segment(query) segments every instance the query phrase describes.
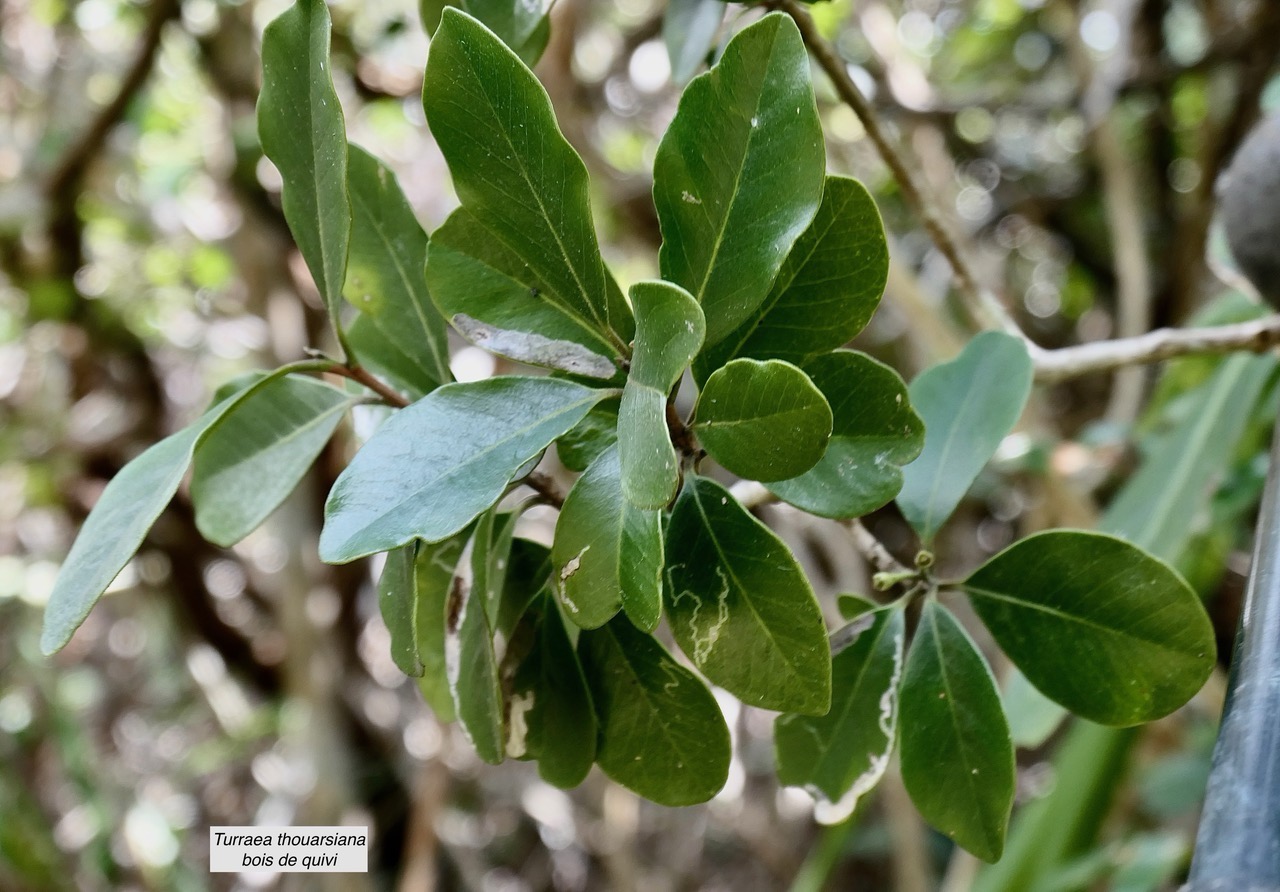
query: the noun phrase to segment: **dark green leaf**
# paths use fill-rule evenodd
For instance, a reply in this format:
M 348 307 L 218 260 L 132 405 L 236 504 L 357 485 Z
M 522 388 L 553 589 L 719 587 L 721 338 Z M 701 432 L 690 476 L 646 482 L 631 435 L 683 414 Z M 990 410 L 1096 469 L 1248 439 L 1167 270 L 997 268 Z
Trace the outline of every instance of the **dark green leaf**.
M 888 274 L 889 256 L 883 225 L 874 201 L 860 181 L 828 175 L 817 217 L 791 249 L 766 299 L 747 321 L 702 357 L 697 366 L 700 379 L 735 356 L 763 359 L 778 358 L 803 366 L 810 357 L 844 346 L 867 325 L 879 303 Z
M 725 4 L 719 0 L 670 0 L 663 21 L 663 38 L 669 54 L 672 80 L 679 85 L 687 82 L 702 64 L 713 46 L 718 31 L 725 14 Z
M 426 279 L 438 308 L 465 337 L 484 348 L 516 360 L 563 369 L 564 365 L 550 362 L 545 348 L 559 344 L 563 354 L 567 343 L 582 348 L 578 353 L 605 378 L 617 373 L 613 364 L 621 353 L 572 302 L 563 298 L 514 252 L 486 230 L 466 209 L 457 209 L 434 235 L 429 248 Z
M 1021 540 L 989 560 L 963 583 L 976 611 L 1004 651 L 1041 692 L 1085 718 L 1107 725 L 1132 725 L 1162 717 L 1186 702 L 1201 686 L 1214 666 L 1215 648 L 1212 627 L 1196 595 L 1173 569 L 1135 546 L 1106 534 L 1066 530 L 1044 532 Z
M 516 537 L 507 546 L 508 556 L 496 616 L 494 632 L 504 639 L 510 639 L 529 606 L 542 594 L 553 597 L 551 590 L 551 552 L 546 546 L 528 539 Z
M 624 352 L 634 329 L 629 309 L 603 265 L 590 213 L 587 173 L 583 163 L 558 130 L 550 101 L 543 87 L 519 59 L 474 18 L 452 9 L 446 10 L 432 42 L 425 77 L 423 100 L 428 123 L 450 168 L 457 193 L 467 211 L 530 268 L 531 274 Z
M 610 778 L 650 800 L 670 807 L 707 801 L 719 791 L 727 778 L 731 754 L 729 731 L 712 693 L 690 672 L 678 664 L 654 638 L 635 629 L 625 617 L 619 616 L 601 629 L 580 633 L 579 650 L 600 728 L 596 760 Z
M 417 653 L 423 667 L 423 674 L 417 681 L 424 698 L 441 722 L 453 721 L 456 716 L 448 680 L 445 655 L 446 613 L 451 585 L 459 559 L 471 532 L 467 530 L 442 542 L 430 544 L 418 542 L 415 563 L 415 616 Z
M 1000 858 L 1015 789 L 1015 766 L 1009 732 L 991 671 L 967 634 L 951 614 L 931 599 L 926 603 L 909 652 L 900 696 L 901 760 L 903 782 L 923 817 L 974 855 L 992 863 Z
M 1049 699 L 1036 689 L 1016 667 L 1008 667 L 1002 688 L 1002 704 L 1009 723 L 1012 742 L 1019 748 L 1037 748 L 1043 745 L 1061 724 L 1068 713 L 1063 707 Z
M 499 627 L 500 615 L 504 606 L 507 572 L 516 524 L 520 513 L 519 509 L 513 511 L 487 511 L 477 520 L 471 542 L 470 583 L 473 595 L 480 598 L 484 606 L 490 628 L 496 633 L 509 634 L 519 617 L 518 613 L 504 629 Z M 533 580 L 528 580 L 531 588 L 520 607 L 522 611 L 532 594 L 538 590 L 539 584 Z
M 523 0 L 458 0 L 454 2 L 439 0 L 420 0 L 419 5 L 421 19 L 426 33 L 432 36 L 439 25 L 444 9 L 451 6 L 461 9 L 481 21 L 515 51 L 525 64 L 533 66 L 541 56 L 549 40 L 549 16 L 544 14 L 542 2 L 527 3 Z
M 694 413 L 693 431 L 710 456 L 730 471 L 745 478 L 762 481 L 787 480 L 809 471 L 822 458 L 832 433 L 833 411 L 822 393 L 800 369 L 784 361 L 738 359 L 715 371 L 705 384 Z
M 345 295 L 400 352 L 411 359 L 415 373 L 412 385 L 423 394 L 452 379 L 448 363 L 448 349 L 445 326 L 429 296 L 423 274 L 428 241 L 393 173 L 382 163 L 355 145 L 349 147 L 348 186 L 353 217 Z
M 825 162 L 822 132 L 810 82 L 809 61 L 798 30 L 789 17 L 774 12 L 736 34 L 716 67 L 694 79 L 683 92 L 676 115 L 659 146 L 654 167 L 654 197 L 663 237 L 660 259 L 662 277 L 686 288 L 702 306 L 707 321 L 706 346 L 714 345 L 751 317 L 764 300 L 788 252 L 813 219 L 821 200 Z
M 980 471 L 1017 421 L 1029 395 L 1033 369 L 1027 350 L 1020 340 L 1004 333 L 989 331 L 975 337 L 956 360 L 931 367 L 911 383 L 909 400 L 924 422 L 926 430 L 924 448 L 919 457 L 904 469 L 904 484 L 896 500 L 904 515 L 927 544 L 954 510 Z
M 667 583 L 664 598 L 674 638 L 707 678 L 747 703 L 770 709 L 814 715 L 825 715 L 831 704 L 831 659 L 821 611 L 808 582 L 790 550 L 771 530 L 749 513 L 720 484 L 701 476 L 687 480 L 670 518 L 666 535 Z
M 597 458 L 571 489 L 557 522 L 553 552 L 556 592 L 570 619 L 583 628 L 595 628 L 609 621 L 622 606 L 637 627 L 651 632 L 660 619 L 663 546 L 659 511 L 635 508 L 623 495 L 620 465 L 616 448 L 611 448 Z
M 544 780 L 563 788 L 576 786 L 585 778 L 596 756 L 597 726 L 585 677 L 576 652 L 568 636 L 560 612 L 550 598 L 544 597 L 537 607 L 536 640 L 531 651 L 521 664 L 514 681 L 509 713 L 508 755 L 517 758 L 533 758 L 538 761 L 540 774 Z
M 898 696 L 905 646 L 905 621 L 901 609 L 886 609 L 864 614 L 859 620 L 865 626 L 855 639 L 832 659 L 832 708 L 825 716 L 815 717 L 792 714 L 780 715 L 774 724 L 779 780 L 784 784 L 802 786 L 833 805 L 839 815 L 851 814 L 860 798 L 877 784 L 885 772 L 896 737 Z
M 348 346 L 363 366 L 388 383 L 396 390 L 414 400 L 420 398 L 436 386 L 424 389 L 427 379 L 422 370 L 419 359 L 406 353 L 380 330 L 369 316 L 359 315 L 348 326 L 345 333 Z
M 245 537 L 262 523 L 290 494 L 319 454 L 355 398 L 320 381 L 290 376 L 277 378 L 249 393 L 209 426 L 195 451 L 191 495 L 196 509 L 196 525 L 205 539 L 227 548 Z
M 408 676 L 419 677 L 424 673 L 423 663 L 419 655 L 417 613 L 419 605 L 416 583 L 415 543 L 389 551 L 378 584 L 378 600 L 381 614 L 391 638 L 391 655 L 398 668 Z
M 447 676 L 457 719 L 479 756 L 488 763 L 497 764 L 504 760 L 506 741 L 505 706 L 499 679 L 498 665 L 499 655 L 495 652 L 493 631 L 483 593 L 474 584 L 477 578 L 483 578 L 489 555 L 489 537 L 478 528 L 467 548 L 451 582 L 445 614 L 445 652 Z
M 320 544 L 321 559 L 338 564 L 402 545 L 414 538 L 437 542 L 460 530 L 498 499 L 521 467 L 582 419 L 594 404 L 610 394 L 556 378 L 496 377 L 481 381 L 445 385 L 387 420 L 340 475 L 328 498 Z
M 924 442 L 924 425 L 909 403 L 906 386 L 891 368 L 861 353 L 840 350 L 811 360 L 803 369 L 829 402 L 833 415 L 832 437 L 819 464 L 797 478 L 771 483 L 768 489 L 780 498 L 811 513 L 826 517 L 843 518 L 863 516 L 892 500 L 902 487 L 903 473 L 901 467 L 916 458 Z
M 106 486 L 84 522 L 58 574 L 45 611 L 40 648 L 49 655 L 64 647 L 109 585 L 136 552 L 153 523 L 173 497 L 205 432 L 238 403 L 290 371 L 287 366 L 265 375 L 241 376 L 232 387 L 219 388 L 220 400 L 191 425 L 158 442 L 130 461 Z
M 617 442 L 618 404 L 610 401 L 594 407 L 581 422 L 556 442 L 557 453 L 560 460 L 568 470 L 582 472 L 601 454 Z
M 632 504 L 642 509 L 657 509 L 665 506 L 675 495 L 679 479 L 677 459 L 666 422 L 667 397 L 701 345 L 705 329 L 701 309 L 688 293 L 665 281 L 638 282 L 630 291 L 637 327 L 634 356 L 619 409 L 618 435 L 623 491 Z
M 347 190 L 347 144 L 343 114 L 329 71 L 330 18 L 324 0 L 296 0 L 295 4 L 270 23 L 264 32 L 262 46 L 263 82 L 257 109 L 258 128 L 264 153 L 277 166 L 283 182 L 282 203 L 287 222 L 329 312 L 335 329 L 341 333 L 339 315 L 353 217 Z

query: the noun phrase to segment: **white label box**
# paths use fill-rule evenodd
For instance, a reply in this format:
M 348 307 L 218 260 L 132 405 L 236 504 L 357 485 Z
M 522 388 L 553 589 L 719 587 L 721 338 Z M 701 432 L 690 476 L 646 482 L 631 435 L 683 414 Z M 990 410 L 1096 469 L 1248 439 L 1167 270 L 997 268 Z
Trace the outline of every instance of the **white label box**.
M 209 828 L 210 872 L 217 873 L 235 872 L 305 873 L 310 872 L 341 873 L 364 873 L 368 871 L 368 847 L 369 833 L 367 827 L 319 826 L 290 827 L 215 826 Z

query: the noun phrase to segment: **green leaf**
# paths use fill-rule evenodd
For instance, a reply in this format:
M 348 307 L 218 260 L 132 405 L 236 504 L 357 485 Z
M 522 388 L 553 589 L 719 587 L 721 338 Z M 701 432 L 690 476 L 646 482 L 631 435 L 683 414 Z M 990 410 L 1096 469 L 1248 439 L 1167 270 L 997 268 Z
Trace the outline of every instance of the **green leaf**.
M 134 555 L 150 528 L 176 492 L 204 434 L 236 404 L 294 369 L 288 365 L 265 375 L 244 376 L 218 390 L 219 400 L 195 422 L 148 448 L 123 467 L 106 486 L 84 522 L 57 576 L 44 613 L 41 649 L 48 656 L 64 647 L 109 585 Z
M 484 606 L 490 627 L 494 632 L 509 634 L 518 619 L 519 613 L 502 629 L 499 624 L 505 605 L 507 570 L 519 510 L 499 512 L 495 509 L 483 513 L 476 522 L 471 542 L 470 583 L 473 594 L 480 598 Z M 537 590 L 536 584 L 520 606 L 520 613 Z
M 494 622 L 495 635 L 510 640 L 531 604 L 535 604 L 542 594 L 553 597 L 551 590 L 551 551 L 543 544 L 517 536 L 504 545 L 508 555 Z M 511 512 L 509 516 L 514 520 L 517 513 Z
M 713 373 L 703 388 L 694 413 L 693 430 L 709 455 L 731 472 L 745 478 L 767 482 L 791 479 L 814 468 L 825 452 L 833 429 L 833 414 L 827 399 L 803 371 L 784 361 L 737 359 Z
M 1214 667 L 1215 649 L 1212 626 L 1194 591 L 1168 565 L 1119 538 L 1094 532 L 1056 530 L 1029 536 L 993 557 L 962 584 L 978 614 L 1007 655 L 1042 693 L 1079 715 L 1106 725 L 1132 725 L 1162 717 L 1186 702 L 1198 690 Z
M 423 99 L 427 120 L 452 174 L 456 193 L 469 213 L 528 266 L 535 277 L 623 352 L 633 333 L 632 315 L 604 265 L 591 219 L 586 168 L 559 131 L 548 96 L 531 71 L 486 28 L 465 13 L 446 9 L 432 43 L 426 70 Z
M 347 190 L 347 144 L 343 114 L 329 71 L 330 18 L 324 0 L 296 0 L 295 4 L 270 23 L 264 32 L 262 47 L 263 82 L 257 108 L 258 127 L 263 151 L 279 170 L 283 182 L 282 202 L 285 218 L 329 312 L 334 327 L 341 341 L 340 312 L 353 215 Z
M 1068 713 L 1064 708 L 1046 697 L 1034 687 L 1016 667 L 1008 667 L 1002 688 L 1002 703 L 1010 728 L 1012 742 L 1019 748 L 1037 748 L 1043 745 L 1060 726 Z
M 889 260 L 887 243 L 881 218 L 872 197 L 858 180 L 842 177 L 828 176 L 818 213 L 805 233 L 796 241 L 763 303 L 748 320 L 702 357 L 695 368 L 700 379 L 735 356 L 763 359 L 776 358 L 803 365 L 813 356 L 844 346 L 868 324 L 878 305 L 887 279 Z
M 479 756 L 486 762 L 497 764 L 504 760 L 506 739 L 505 706 L 498 673 L 499 655 L 495 652 L 493 628 L 485 600 L 485 591 L 475 585 L 477 579 L 483 580 L 489 559 L 491 522 L 486 526 L 483 520 L 466 549 L 451 583 L 445 614 L 445 659 L 448 682 L 458 721 Z
M 557 454 L 562 464 L 571 471 L 582 472 L 605 451 L 617 443 L 618 409 L 617 403 L 609 401 L 593 408 L 581 422 L 570 431 L 556 441 Z
M 670 58 L 671 78 L 674 83 L 683 84 L 690 79 L 706 58 L 714 43 L 725 14 L 726 5 L 720 0 L 670 0 L 663 21 L 663 38 Z
M 246 395 L 208 427 L 194 453 L 194 468 L 191 489 L 197 527 L 206 540 L 227 548 L 257 528 L 292 492 L 326 444 L 345 413 L 357 401 L 351 395 L 314 379 L 289 376 L 277 378 Z
M 927 544 L 955 509 L 980 471 L 1017 421 L 1029 395 L 1033 370 L 1026 348 L 1018 338 L 990 330 L 975 337 L 955 360 L 931 367 L 914 380 L 910 388 L 910 402 L 926 425 L 925 445 L 919 457 L 904 469 L 904 484 L 896 500 L 905 517 Z
M 1009 732 L 991 671 L 960 623 L 931 598 L 925 605 L 908 656 L 900 697 L 901 763 L 903 782 L 924 819 L 976 856 L 992 863 L 1000 858 L 1015 790 L 1015 766 Z
M 424 670 L 417 681 L 424 698 L 441 722 L 454 721 L 456 714 L 448 681 L 445 655 L 446 615 L 449 594 L 456 567 L 470 534 L 470 529 L 438 543 L 416 543 L 415 570 L 415 614 L 417 655 Z
M 1276 357 L 1236 355 L 1224 358 L 1204 386 L 1189 395 L 1187 415 L 1165 434 L 1149 438 L 1144 462 L 1115 497 L 1101 522 L 1101 528 L 1172 561 L 1182 553 L 1205 509 L 1206 501 L 1219 485 L 1248 423 L 1258 415 L 1258 399 L 1276 366 Z
M 428 240 L 391 170 L 358 146 L 349 146 L 348 186 L 353 217 L 348 266 L 344 294 L 400 352 L 411 359 L 414 377 L 411 383 L 423 394 L 451 380 L 445 324 L 432 302 L 423 276 Z
M 635 508 L 623 495 L 621 471 L 617 448 L 610 448 L 597 458 L 571 489 L 558 518 L 552 552 L 556 594 L 573 623 L 587 629 L 603 626 L 622 606 L 637 627 L 652 632 L 660 619 L 663 551 L 660 511 Z
M 395 663 L 407 676 L 420 677 L 425 672 L 418 650 L 418 631 L 416 618 L 419 607 L 416 579 L 417 573 L 415 557 L 416 544 L 411 544 L 389 551 L 377 587 L 379 608 L 391 639 L 390 652 Z
M 825 715 L 831 704 L 831 658 L 821 611 L 810 585 L 789 549 L 771 530 L 745 510 L 721 485 L 703 476 L 688 479 L 670 517 L 666 537 L 668 583 L 665 590 L 665 603 L 674 637 L 702 674 L 746 703 L 769 709 L 815 715 Z
M 549 16 L 545 15 L 543 3 L 520 0 L 458 0 L 454 2 L 442 2 L 438 0 L 420 0 L 420 13 L 426 33 L 431 36 L 438 27 L 444 10 L 448 7 L 458 8 L 479 20 L 497 35 L 529 66 L 533 66 L 544 51 L 549 39 Z
M 663 238 L 660 254 L 661 277 L 685 287 L 702 306 L 707 322 L 706 345 L 714 345 L 751 317 L 764 300 L 787 254 L 815 216 L 822 196 L 825 160 L 822 132 L 810 81 L 808 58 L 796 25 L 784 14 L 772 13 L 737 33 L 714 68 L 694 79 L 683 92 L 675 117 L 658 147 L 654 169 L 654 197 Z
M 801 786 L 832 805 L 839 816 L 851 814 L 861 797 L 874 788 L 883 775 L 896 739 L 898 700 L 906 637 L 903 610 L 884 609 L 864 614 L 860 621 L 865 626 L 854 640 L 832 658 L 832 708 L 825 716 L 813 717 L 791 713 L 777 717 L 774 734 L 780 783 Z
M 481 381 L 445 385 L 387 419 L 337 479 L 326 504 L 325 521 L 319 544 L 323 561 L 342 563 L 405 544 L 414 538 L 437 542 L 457 532 L 498 499 L 521 467 L 582 419 L 593 405 L 611 393 L 554 378 L 496 377 Z
M 509 712 L 509 730 L 507 754 L 515 758 L 537 759 L 541 778 L 561 788 L 574 787 L 583 781 L 596 757 L 597 725 L 585 677 L 576 652 L 568 636 L 560 612 L 549 597 L 544 597 L 536 607 L 536 639 L 531 651 L 521 664 L 515 676 Z
M 422 369 L 419 358 L 405 352 L 382 331 L 378 327 L 370 317 L 360 314 L 346 328 L 345 333 L 348 346 L 363 366 L 388 383 L 396 390 L 414 400 L 420 398 L 436 386 L 433 380 L 429 382 Z
M 731 754 L 729 731 L 712 693 L 689 671 L 678 664 L 653 637 L 637 630 L 621 615 L 602 628 L 581 633 L 578 647 L 600 728 L 596 759 L 608 777 L 646 798 L 663 805 L 678 806 L 705 802 L 719 791 L 727 778 Z
M 811 360 L 803 369 L 829 402 L 833 416 L 832 435 L 826 450 L 816 466 L 795 479 L 771 483 L 768 489 L 784 501 L 817 515 L 836 518 L 860 517 L 890 502 L 903 486 L 903 466 L 918 457 L 924 442 L 924 424 L 910 405 L 906 386 L 893 369 L 861 353 L 841 350 Z
M 623 351 L 597 330 L 591 318 L 583 316 L 572 302 L 563 298 L 514 252 L 486 230 L 465 208 L 456 210 L 433 236 L 428 254 L 426 279 L 439 310 L 468 339 L 485 349 L 519 361 L 575 372 L 580 370 L 566 362 L 574 359 L 597 377 L 611 377 L 617 373 L 616 362 Z
M 638 282 L 630 291 L 637 327 L 634 356 L 619 409 L 618 436 L 623 492 L 637 508 L 654 509 L 664 507 L 674 497 L 679 481 L 677 458 L 666 423 L 667 398 L 701 345 L 705 330 L 701 307 L 682 289 L 665 281 Z

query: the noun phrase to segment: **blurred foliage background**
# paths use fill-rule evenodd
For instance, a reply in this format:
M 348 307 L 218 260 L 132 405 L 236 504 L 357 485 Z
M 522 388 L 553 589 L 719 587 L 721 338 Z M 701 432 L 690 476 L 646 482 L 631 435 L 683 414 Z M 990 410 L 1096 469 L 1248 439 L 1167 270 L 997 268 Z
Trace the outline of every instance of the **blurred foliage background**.
M 18 890 L 301 888 L 429 890 L 960 889 L 1171 889 L 1185 872 L 1224 686 L 1222 673 L 1183 711 L 1136 733 L 1068 726 L 1014 678 L 1007 692 L 1019 750 L 1019 801 L 1052 816 L 1012 837 L 1006 864 L 986 871 L 920 822 L 893 773 L 849 822 L 822 828 L 805 793 L 776 786 L 769 714 L 721 699 L 737 740 L 729 785 L 708 805 L 674 811 L 643 803 L 596 772 L 575 792 L 549 788 L 529 765 L 482 766 L 456 729 L 437 721 L 391 662 L 367 564 L 326 568 L 315 557 L 323 497 L 357 441 L 344 430 L 294 497 L 259 531 L 230 551 L 204 543 L 181 494 L 69 647 L 51 661 L 37 654 L 41 607 L 77 527 L 105 483 L 131 456 L 198 413 L 218 385 L 241 372 L 300 358 L 308 346 L 328 347 L 322 309 L 279 211 L 277 174 L 259 151 L 254 122 L 260 32 L 284 0 L 0 0 L 0 888 Z M 1051 348 L 1169 325 L 1241 319 L 1257 312 L 1210 273 L 1221 255 L 1211 223 L 1215 181 L 1260 110 L 1280 106 L 1280 3 L 1260 0 L 837 0 L 811 9 L 894 134 L 918 161 L 932 198 L 1036 341 Z M 1161 526 L 1157 552 L 1174 559 L 1211 605 L 1225 662 L 1234 635 L 1276 393 L 1273 362 L 1240 407 L 1236 359 L 1194 359 L 1044 387 L 939 544 L 944 574 L 969 568 L 1016 537 L 1050 525 L 1094 526 L 1106 507 Z M 557 0 L 550 47 L 538 67 L 566 134 L 591 170 L 606 257 L 624 282 L 656 274 L 657 225 L 650 195 L 652 155 L 679 96 L 663 38 L 664 0 Z M 334 74 L 353 139 L 392 164 L 428 231 L 457 203 L 424 121 L 419 94 L 428 43 L 411 0 L 334 1 Z M 950 269 L 912 215 L 854 115 L 816 72 L 831 170 L 859 176 L 878 198 L 891 237 L 893 264 L 883 309 L 857 344 L 910 375 L 955 353 L 970 333 L 949 289 Z M 207 874 L 208 825 L 367 823 L 374 833 L 369 876 L 258 878 Z M 840 526 L 773 505 L 759 510 L 800 555 L 821 596 L 868 590 L 868 572 Z M 874 533 L 907 560 L 915 545 L 892 505 L 867 520 Z M 493 357 L 455 342 L 454 371 L 465 380 L 494 373 Z M 760 11 L 727 6 L 720 42 Z M 1158 495 L 1190 493 L 1174 508 Z

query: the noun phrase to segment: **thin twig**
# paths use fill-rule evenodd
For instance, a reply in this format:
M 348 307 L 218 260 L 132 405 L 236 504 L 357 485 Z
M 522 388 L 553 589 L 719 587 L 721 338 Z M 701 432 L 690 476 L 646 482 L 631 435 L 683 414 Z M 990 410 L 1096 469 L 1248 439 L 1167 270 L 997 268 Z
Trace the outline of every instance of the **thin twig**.
M 522 482 L 541 496 L 547 503 L 557 508 L 562 508 L 566 497 L 556 482 L 548 475 L 542 472 L 534 471 L 527 476 Z
M 989 322 L 1025 341 L 1034 357 L 1041 349 L 1028 340 L 1008 310 L 992 292 L 981 285 L 957 241 L 946 227 L 941 213 L 926 197 L 918 175 L 908 160 L 905 151 L 891 141 L 874 108 L 854 82 L 836 48 L 820 34 L 812 18 L 795 0 L 777 0 L 771 5 L 789 15 L 796 23 L 806 47 L 831 80 L 838 95 L 856 114 L 874 145 L 896 180 L 906 202 L 914 209 L 932 240 L 951 265 L 957 286 L 973 310 Z
M 1035 362 L 1035 377 L 1038 383 L 1052 384 L 1090 373 L 1110 371 L 1122 367 L 1156 362 L 1181 356 L 1246 351 L 1259 353 L 1280 344 L 1280 315 L 1272 315 L 1262 319 L 1229 325 L 1191 329 L 1158 329 L 1136 337 L 1095 342 L 1054 350 L 1042 350 Z
M 854 545 L 880 573 L 905 574 L 915 572 L 898 561 L 872 533 L 868 531 L 859 519 L 845 521 L 845 525 L 849 531 Z
M 373 391 L 388 405 L 398 408 L 403 408 L 411 404 L 409 400 L 363 368 L 358 366 L 348 366 L 334 359 L 332 366 L 327 371 L 352 380 Z

